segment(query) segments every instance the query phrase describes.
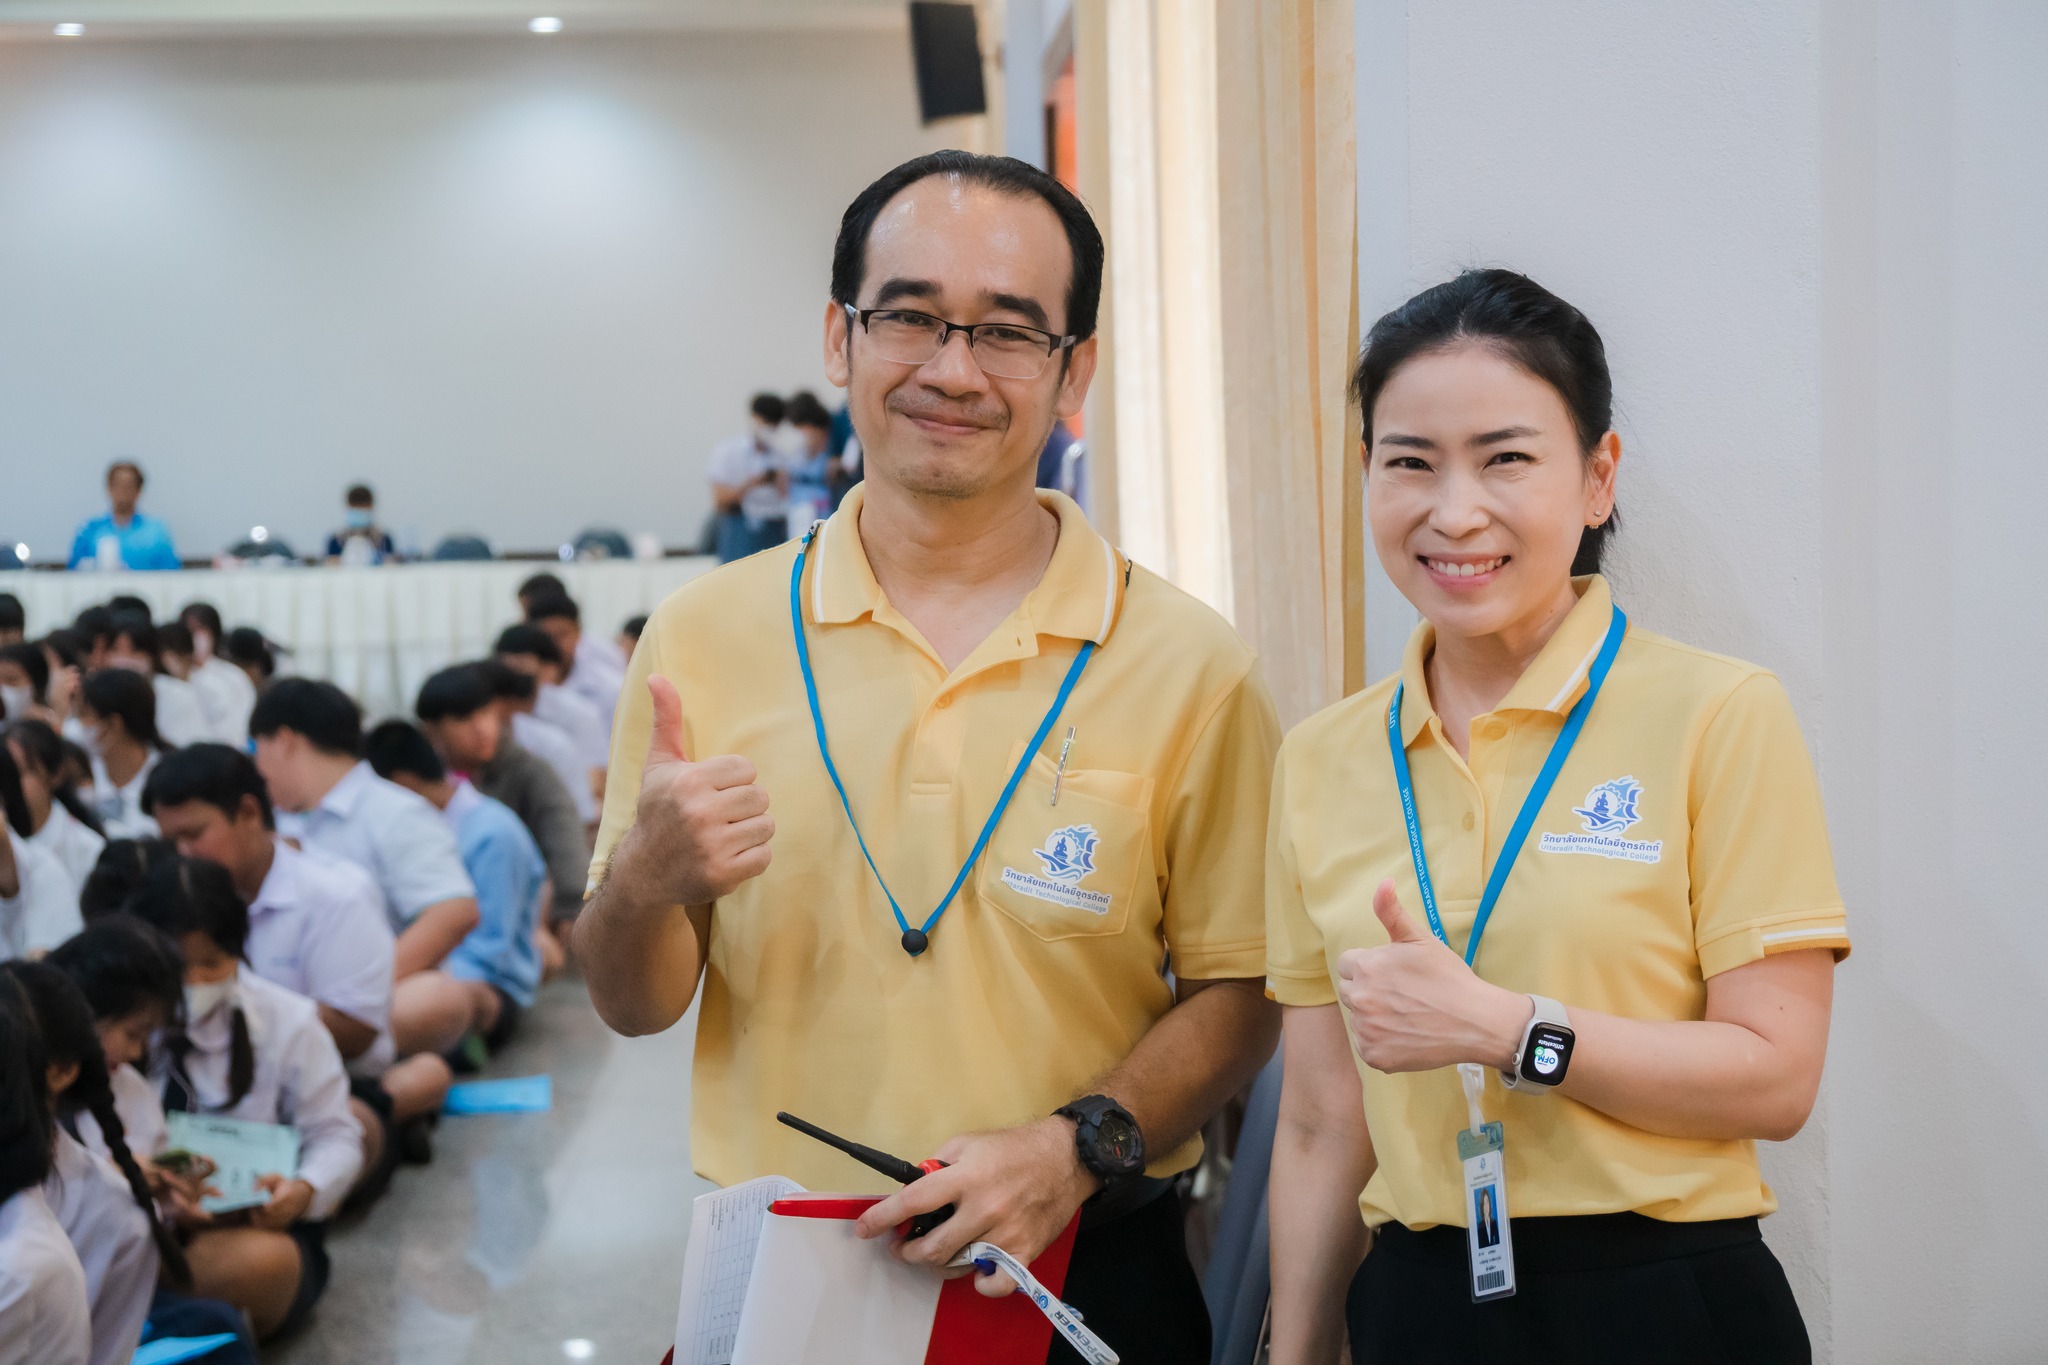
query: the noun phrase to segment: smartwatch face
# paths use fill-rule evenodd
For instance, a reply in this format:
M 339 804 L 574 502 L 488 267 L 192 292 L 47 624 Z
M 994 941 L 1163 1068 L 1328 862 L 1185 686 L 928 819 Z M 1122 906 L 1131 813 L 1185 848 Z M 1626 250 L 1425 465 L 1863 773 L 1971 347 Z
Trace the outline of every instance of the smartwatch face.
M 1564 1079 L 1575 1040 L 1573 1032 L 1568 1028 L 1545 1023 L 1537 1025 L 1531 1032 L 1528 1047 L 1523 1057 L 1520 1074 L 1524 1080 L 1541 1085 L 1556 1085 Z
M 1139 1133 L 1135 1126 L 1118 1114 L 1110 1113 L 1102 1116 L 1097 1126 L 1095 1145 L 1100 1153 L 1108 1162 L 1121 1167 L 1129 1167 L 1138 1159 L 1140 1143 Z

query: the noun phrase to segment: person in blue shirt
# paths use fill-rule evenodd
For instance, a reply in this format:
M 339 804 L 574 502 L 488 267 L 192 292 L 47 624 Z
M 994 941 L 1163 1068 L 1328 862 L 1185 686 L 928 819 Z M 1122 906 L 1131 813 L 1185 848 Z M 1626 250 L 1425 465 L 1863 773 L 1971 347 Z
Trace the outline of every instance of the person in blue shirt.
M 440 810 L 456 837 L 462 859 L 476 890 L 481 921 L 442 962 L 444 972 L 471 984 L 477 1005 L 477 1030 L 488 1050 L 495 1053 L 511 1040 L 521 1012 L 532 1004 L 543 973 L 536 934 L 542 909 L 552 894 L 545 862 L 532 836 L 509 807 L 477 791 L 466 779 L 452 778 L 427 736 L 411 722 L 394 719 L 377 725 L 365 739 L 365 757 L 379 776 L 416 792 Z
M 137 505 L 144 483 L 144 474 L 135 462 L 123 460 L 110 465 L 105 479 L 111 510 L 84 523 L 76 534 L 69 558 L 69 568 L 94 567 L 103 569 L 176 570 L 182 566 L 166 524 L 139 511 Z

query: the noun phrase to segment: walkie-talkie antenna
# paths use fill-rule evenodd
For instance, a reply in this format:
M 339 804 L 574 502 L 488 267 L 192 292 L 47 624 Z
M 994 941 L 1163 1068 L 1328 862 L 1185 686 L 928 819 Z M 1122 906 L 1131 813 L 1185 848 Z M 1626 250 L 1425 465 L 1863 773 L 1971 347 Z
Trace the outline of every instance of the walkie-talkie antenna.
M 778 1112 L 775 1117 L 779 1122 L 840 1151 L 871 1169 L 903 1184 L 915 1182 L 926 1173 L 919 1167 L 902 1159 L 841 1137 L 786 1112 Z

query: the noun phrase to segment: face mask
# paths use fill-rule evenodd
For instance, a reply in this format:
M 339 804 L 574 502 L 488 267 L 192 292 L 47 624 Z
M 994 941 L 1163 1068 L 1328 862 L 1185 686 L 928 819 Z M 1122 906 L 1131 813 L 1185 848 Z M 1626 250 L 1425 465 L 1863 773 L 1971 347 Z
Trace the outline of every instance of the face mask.
M 8 719 L 18 719 L 26 715 L 33 700 L 32 688 L 25 686 L 0 685 L 0 708 Z
M 188 984 L 183 988 L 188 1022 L 196 1022 L 209 1016 L 226 1003 L 232 997 L 236 983 L 235 978 L 231 976 L 221 981 L 197 984 Z
M 373 509 L 357 508 L 348 508 L 345 513 L 345 523 L 348 528 L 360 530 L 369 528 L 373 525 L 374 515 Z
M 193 635 L 195 660 L 202 662 L 208 661 L 212 657 L 214 650 L 214 640 L 210 633 L 202 630 L 194 630 Z

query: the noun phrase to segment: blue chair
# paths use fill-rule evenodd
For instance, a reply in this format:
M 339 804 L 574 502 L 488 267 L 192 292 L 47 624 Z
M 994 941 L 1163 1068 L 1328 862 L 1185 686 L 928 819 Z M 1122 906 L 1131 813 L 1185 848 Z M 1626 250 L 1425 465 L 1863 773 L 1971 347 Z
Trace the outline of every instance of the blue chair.
M 633 554 L 631 545 L 624 533 L 615 528 L 588 528 L 573 541 L 573 551 L 576 559 L 631 559 Z
M 1271 1290 L 1267 1193 L 1282 1081 L 1282 1060 L 1277 1051 L 1254 1081 L 1232 1163 L 1203 1287 L 1213 1331 L 1211 1365 L 1254 1365 L 1261 1342 Z
M 436 547 L 430 558 L 436 562 L 489 561 L 495 557 L 488 542 L 479 536 L 466 534 L 454 534 L 444 538 Z

